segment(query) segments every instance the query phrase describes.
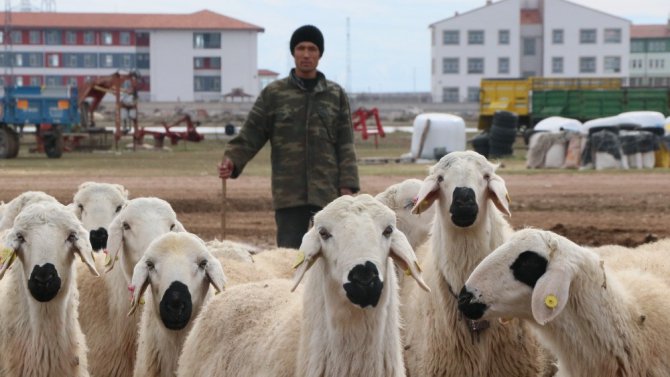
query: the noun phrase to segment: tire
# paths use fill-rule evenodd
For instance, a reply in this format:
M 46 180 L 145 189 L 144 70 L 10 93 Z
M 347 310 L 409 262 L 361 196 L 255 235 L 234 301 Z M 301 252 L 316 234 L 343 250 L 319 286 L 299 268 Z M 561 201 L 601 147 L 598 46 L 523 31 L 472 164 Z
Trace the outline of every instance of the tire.
M 494 114 L 492 124 L 493 126 L 497 125 L 502 128 L 511 129 L 516 129 L 518 125 L 518 115 L 514 113 L 507 111 L 496 111 Z
M 62 155 L 64 147 L 63 143 L 62 132 L 60 126 L 54 125 L 51 131 L 47 132 L 43 135 L 44 149 L 47 157 L 52 158 L 60 158 Z
M 0 126 L 0 159 L 9 159 L 14 149 L 14 139 L 11 134 L 11 131 L 5 126 Z
M 10 136 L 11 139 L 13 139 L 13 145 L 8 158 L 16 158 L 18 155 L 20 148 L 20 142 L 18 133 L 17 133 L 12 129 L 8 129 Z
M 485 133 L 482 133 L 473 138 L 471 142 L 473 147 L 474 151 L 488 158 L 489 152 L 489 135 Z

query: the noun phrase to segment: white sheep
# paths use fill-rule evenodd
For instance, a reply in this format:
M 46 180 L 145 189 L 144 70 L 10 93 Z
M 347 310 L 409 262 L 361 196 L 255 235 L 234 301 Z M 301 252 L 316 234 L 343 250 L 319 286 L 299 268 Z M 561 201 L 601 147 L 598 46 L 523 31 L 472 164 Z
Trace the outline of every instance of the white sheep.
M 84 182 L 78 187 L 78 191 L 74 195 L 72 204 L 74 208 L 76 216 L 80 219 L 85 228 L 90 232 L 90 240 L 94 250 L 98 251 L 103 249 L 107 246 L 108 232 L 108 226 L 121 209 L 128 201 L 128 192 L 122 185 L 116 184 L 92 182 Z
M 58 203 L 58 201 L 52 196 L 40 191 L 28 191 L 21 194 L 2 206 L 2 212 L 0 218 L 0 231 L 11 228 L 15 219 L 22 210 L 32 203 L 45 202 Z
M 253 262 L 253 258 L 252 255 L 258 253 L 260 250 L 255 246 L 244 243 L 227 240 L 221 240 L 215 239 L 206 242 L 206 245 L 210 252 L 216 257 L 221 257 L 223 258 L 249 262 Z
M 88 377 L 87 346 L 78 321 L 78 307 L 79 297 L 76 283 L 75 254 L 79 256 L 91 273 L 97 276 L 87 232 L 73 214 L 64 206 L 58 203 L 40 202 L 25 207 L 13 222 L 13 227 L 5 231 L 4 244 L 0 260 L 0 317 L 2 324 L 0 331 L 0 375 L 4 377 L 42 377 L 61 376 Z
M 508 326 L 482 321 L 469 321 L 461 318 L 457 305 L 458 290 L 479 262 L 512 234 L 512 228 L 502 215 L 510 215 L 507 190 L 503 179 L 496 174 L 496 166 L 474 151 L 449 153 L 430 169 L 429 175 L 423 182 L 414 211 L 420 212 L 437 202 L 437 210 L 430 241 L 425 246 L 431 248 L 424 261 L 426 282 L 435 290 L 429 295 L 418 295 L 413 285 L 403 292 L 403 318 L 407 321 L 404 330 L 406 342 L 406 362 L 410 376 L 535 376 L 545 371 L 537 343 L 519 323 Z
M 210 283 L 218 293 L 224 288 L 225 277 L 220 263 L 208 250 L 203 241 L 192 233 L 166 233 L 153 241 L 135 267 L 130 288 L 132 293 L 130 315 L 135 311 L 145 290 L 146 307 L 141 316 L 137 357 L 133 376 L 138 377 L 175 377 L 178 359 L 184 341 L 203 305 L 211 297 Z
M 387 188 L 382 192 L 374 197 L 379 200 L 390 208 L 396 213 L 397 223 L 397 228 L 405 234 L 410 244 L 415 251 L 428 240 L 432 226 L 435 213 L 435 208 L 431 206 L 425 211 L 420 214 L 413 214 L 412 209 L 422 184 L 421 180 L 412 178 L 392 185 Z M 423 256 L 418 256 L 421 261 Z
M 640 248 L 627 257 L 623 266 L 603 258 L 597 253 L 554 233 L 535 229 L 526 229 L 520 231 L 481 262 L 466 282 L 459 298 L 459 305 L 464 314 L 472 319 L 517 318 L 525 320 L 542 343 L 556 354 L 559 360 L 559 376 L 584 377 L 603 376 L 670 376 L 670 320 L 667 294 L 670 289 L 670 263 L 667 257 L 668 249 L 654 248 Z
M 81 293 L 80 312 L 80 321 L 90 349 L 89 358 L 91 372 L 96 376 L 115 377 L 128 377 L 132 376 L 137 346 L 137 328 L 140 316 L 136 314 L 130 317 L 126 316 L 130 307 L 127 288 L 131 281 L 134 267 L 141 258 L 151 241 L 162 235 L 171 231 L 182 232 L 183 228 L 170 204 L 159 198 L 136 198 L 130 200 L 117 215 L 109 226 L 107 272 L 101 279 L 92 279 L 80 273 L 78 281 Z M 119 268 L 113 268 L 118 258 Z M 99 267 L 102 258 L 98 258 Z
M 415 256 L 405 236 L 395 228 L 395 217 L 392 211 L 369 195 L 345 196 L 336 199 L 315 215 L 313 228 L 304 235 L 297 261 L 294 281 L 279 279 L 234 286 L 212 299 L 198 318 L 185 343 L 179 363 L 178 377 L 207 376 L 273 377 L 360 376 L 373 377 L 404 376 L 399 323 L 397 285 L 393 261 L 400 264 L 427 290 L 420 274 Z M 287 293 L 290 289 L 295 289 L 309 268 L 311 270 L 301 295 Z

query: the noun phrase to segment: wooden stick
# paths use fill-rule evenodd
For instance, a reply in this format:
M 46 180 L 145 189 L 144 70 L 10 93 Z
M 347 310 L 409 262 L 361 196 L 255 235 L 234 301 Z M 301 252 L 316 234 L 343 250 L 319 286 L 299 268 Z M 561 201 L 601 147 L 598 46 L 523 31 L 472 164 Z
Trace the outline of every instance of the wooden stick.
M 223 241 L 226 237 L 226 217 L 227 207 L 226 203 L 227 191 L 227 179 L 221 179 L 222 183 L 222 195 L 221 218 L 221 236 Z

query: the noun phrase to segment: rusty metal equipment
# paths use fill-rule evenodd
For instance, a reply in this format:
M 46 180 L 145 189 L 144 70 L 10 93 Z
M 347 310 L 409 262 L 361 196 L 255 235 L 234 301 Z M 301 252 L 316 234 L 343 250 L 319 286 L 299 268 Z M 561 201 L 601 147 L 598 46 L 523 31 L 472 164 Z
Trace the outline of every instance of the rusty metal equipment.
M 180 140 L 196 142 L 201 142 L 205 136 L 197 132 L 197 127 L 200 123 L 192 121 L 191 116 L 187 114 L 183 114 L 180 118 L 169 124 L 165 121 L 160 122 L 164 129 L 164 131 L 159 131 L 147 130 L 145 127 L 137 128 L 134 134 L 134 142 L 137 146 L 143 144 L 145 135 L 152 135 L 154 139 L 154 148 L 162 148 L 166 137 L 170 139 L 172 145 L 176 145 Z M 181 124 L 182 123 L 186 123 L 186 130 L 182 132 L 173 131 L 172 128 Z
M 368 109 L 361 107 L 354 111 L 352 116 L 353 120 L 353 125 L 354 131 L 360 131 L 363 140 L 367 140 L 370 135 L 374 135 L 375 148 L 378 148 L 378 135 L 381 137 L 385 137 L 385 132 L 384 132 L 377 108 Z M 373 117 L 375 122 L 374 127 L 368 127 L 367 120 L 369 117 Z

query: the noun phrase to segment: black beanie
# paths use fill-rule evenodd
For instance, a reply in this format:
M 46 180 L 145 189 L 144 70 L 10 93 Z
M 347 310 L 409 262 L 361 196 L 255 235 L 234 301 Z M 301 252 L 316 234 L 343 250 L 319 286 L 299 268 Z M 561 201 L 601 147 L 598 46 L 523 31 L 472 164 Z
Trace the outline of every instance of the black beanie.
M 292 35 L 290 41 L 290 49 L 291 55 L 294 55 L 294 50 L 296 46 L 300 43 L 305 41 L 313 43 L 318 47 L 320 54 L 320 58 L 323 54 L 324 50 L 324 41 L 323 36 L 320 30 L 316 27 L 312 25 L 304 25 L 295 30 Z

